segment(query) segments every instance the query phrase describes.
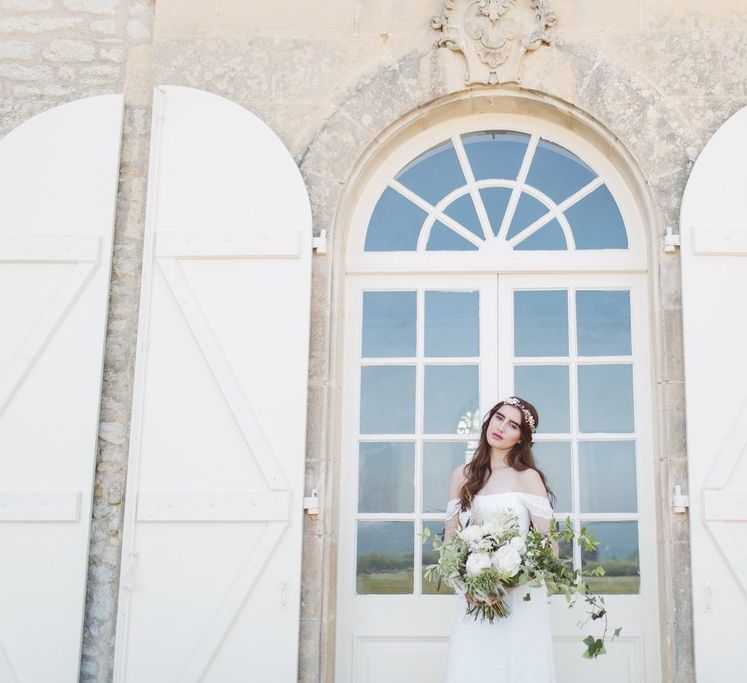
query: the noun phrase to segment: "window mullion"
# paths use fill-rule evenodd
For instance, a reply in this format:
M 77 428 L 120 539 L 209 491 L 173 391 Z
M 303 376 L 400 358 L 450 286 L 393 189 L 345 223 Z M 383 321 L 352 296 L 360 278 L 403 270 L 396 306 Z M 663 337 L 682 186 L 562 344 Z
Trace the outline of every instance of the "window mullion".
M 539 142 L 539 135 L 535 133 L 532 135 L 523 159 L 522 164 L 505 213 L 497 236 L 499 240 L 505 240 L 521 194 L 521 189 L 525 182 L 536 149 Z

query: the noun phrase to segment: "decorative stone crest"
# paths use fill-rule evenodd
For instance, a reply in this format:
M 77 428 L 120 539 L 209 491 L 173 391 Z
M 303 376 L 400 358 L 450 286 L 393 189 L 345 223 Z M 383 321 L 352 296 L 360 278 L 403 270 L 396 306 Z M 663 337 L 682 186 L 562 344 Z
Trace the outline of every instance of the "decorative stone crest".
M 547 31 L 557 23 L 558 17 L 548 6 L 545 0 L 445 0 L 442 15 L 433 18 L 432 27 L 442 33 L 436 44 L 464 53 L 467 64 L 467 84 L 497 84 L 520 80 L 519 67 L 524 54 L 551 42 Z

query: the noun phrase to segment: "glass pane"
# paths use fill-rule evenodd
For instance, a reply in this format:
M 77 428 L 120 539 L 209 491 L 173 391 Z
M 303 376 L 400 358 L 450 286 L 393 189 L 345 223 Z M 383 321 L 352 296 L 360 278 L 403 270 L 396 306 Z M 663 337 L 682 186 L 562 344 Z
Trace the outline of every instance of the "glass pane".
M 537 465 L 545 475 L 548 484 L 552 489 L 556 497 L 554 507 L 555 511 L 561 513 L 572 512 L 571 457 L 571 442 L 536 442 L 532 448 Z
M 418 157 L 404 168 L 396 177 L 398 181 L 433 205 L 437 203 L 453 190 L 466 184 L 457 155 L 450 140 L 430 149 Z
M 451 251 L 456 251 L 477 250 L 478 246 L 464 238 L 453 230 L 437 220 L 433 224 L 426 246 L 426 251 L 434 251 L 438 250 Z
M 537 408 L 539 415 L 538 433 L 568 433 L 570 428 L 569 369 L 564 365 L 538 365 L 536 366 L 516 366 L 514 377 L 515 395 L 522 397 L 531 403 Z
M 578 353 L 583 356 L 628 355 L 632 354 L 631 347 L 630 291 L 577 291 L 576 296 L 577 324 L 578 332 Z
M 500 179 L 515 180 L 517 176 L 523 160 L 529 140 L 529 135 L 521 133 L 506 131 L 486 131 L 462 135 L 462 139 L 474 176 L 476 180 L 491 179 Z
M 356 589 L 358 594 L 405 594 L 413 592 L 414 533 L 414 522 L 396 521 L 367 522 L 360 521 L 357 530 L 357 552 Z
M 432 434 L 446 434 L 467 433 L 479 409 L 478 388 L 478 365 L 440 366 L 425 366 L 424 417 L 424 432 Z
M 620 522 L 588 522 L 584 524 L 589 532 L 600 544 L 594 552 L 582 552 L 582 570 L 590 570 L 599 565 L 605 568 L 605 576 L 596 578 L 589 577 L 587 581 L 593 592 L 617 594 L 624 593 L 638 593 L 640 585 L 640 578 L 638 540 L 638 526 L 636 521 L 624 521 Z
M 550 356 L 568 356 L 568 296 L 566 290 L 547 291 L 514 291 L 514 355 L 527 357 Z
M 361 415 L 360 424 L 361 434 L 412 434 L 415 430 L 415 366 L 367 366 L 361 368 Z
M 573 233 L 576 249 L 599 249 L 612 248 L 623 249 L 628 247 L 628 240 L 624 222 L 617 204 L 606 186 L 601 186 L 565 211 L 565 215 L 569 222 Z
M 455 220 L 461 225 L 469 230 L 479 238 L 484 240 L 484 234 L 470 194 L 468 193 L 455 200 L 444 209 L 444 213 Z
M 632 365 L 627 364 L 578 365 L 579 407 L 579 428 L 581 432 L 634 432 L 633 380 L 632 373 Z
M 425 442 L 423 448 L 423 494 L 422 511 L 428 513 L 445 512 L 451 473 L 460 465 L 464 465 L 469 454 L 473 453 L 475 445 L 465 442 Z
M 517 235 L 524 229 L 541 217 L 548 213 L 547 207 L 541 202 L 528 194 L 523 193 L 520 197 L 507 234 L 507 239 L 511 239 Z
M 414 443 L 401 443 L 367 442 L 360 444 L 358 483 L 358 510 L 363 513 L 374 512 L 414 512 Z
M 364 251 L 415 251 L 418 238 L 427 213 L 402 195 L 391 188 L 386 188 L 375 207 L 367 230 Z
M 514 248 L 517 250 L 567 250 L 567 245 L 566 240 L 558 219 L 554 219 L 546 225 L 542 227 L 536 232 L 519 242 Z
M 581 512 L 637 512 L 637 491 L 635 449 L 635 441 L 581 441 L 579 445 L 580 496 Z
M 498 235 L 512 192 L 510 188 L 486 188 L 479 191 L 490 222 L 492 230 L 494 235 Z
M 423 570 L 429 565 L 438 563 L 438 552 L 433 549 L 433 539 L 438 534 L 443 540 L 444 526 L 444 521 L 428 521 L 423 523 L 423 528 L 429 529 L 431 533 L 430 537 L 423 543 L 422 552 L 422 560 Z M 422 588 L 423 594 L 452 594 L 455 592 L 444 583 L 432 582 L 427 581 L 423 577 Z
M 596 177 L 595 172 L 574 154 L 560 146 L 546 140 L 541 140 L 538 145 L 531 164 L 526 183 L 535 187 L 553 199 L 556 203 L 560 203 L 589 183 Z
M 362 357 L 414 357 L 416 352 L 416 308 L 417 304 L 415 292 L 368 292 L 363 293 Z
M 479 292 L 446 292 L 426 291 L 425 296 L 425 355 L 429 357 L 438 357 L 479 356 Z

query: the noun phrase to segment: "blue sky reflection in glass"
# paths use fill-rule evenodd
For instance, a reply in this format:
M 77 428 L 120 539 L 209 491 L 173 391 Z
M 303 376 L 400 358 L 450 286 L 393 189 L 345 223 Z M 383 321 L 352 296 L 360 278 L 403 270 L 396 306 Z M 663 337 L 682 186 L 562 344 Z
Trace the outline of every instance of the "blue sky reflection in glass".
M 368 223 L 364 248 L 365 252 L 460 251 L 477 251 L 490 240 L 508 241 L 513 249 L 527 251 L 556 251 L 628 249 L 628 238 L 622 213 L 609 188 L 587 162 L 555 142 L 514 131 L 488 130 L 457 135 L 427 150 L 401 169 L 383 191 L 374 207 Z

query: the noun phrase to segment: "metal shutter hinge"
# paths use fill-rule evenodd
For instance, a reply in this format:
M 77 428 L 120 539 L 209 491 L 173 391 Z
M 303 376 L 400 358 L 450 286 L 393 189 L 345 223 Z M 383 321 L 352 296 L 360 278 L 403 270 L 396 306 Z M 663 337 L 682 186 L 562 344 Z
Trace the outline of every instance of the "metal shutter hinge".
M 309 516 L 313 519 L 316 519 L 320 511 L 318 493 L 318 487 L 313 487 L 312 489 L 311 496 L 304 497 L 303 502 L 304 509 Z
M 674 485 L 674 492 L 672 500 L 672 504 L 673 512 L 678 513 L 685 513 L 690 505 L 689 496 L 685 494 L 682 494 L 680 485 Z
M 327 254 L 327 229 L 322 229 L 319 236 L 312 238 L 312 249 L 316 250 L 317 254 Z
M 681 243 L 680 236 L 681 235 L 670 232 L 667 232 L 664 237 L 663 244 L 664 242 L 664 253 L 674 253 Z

